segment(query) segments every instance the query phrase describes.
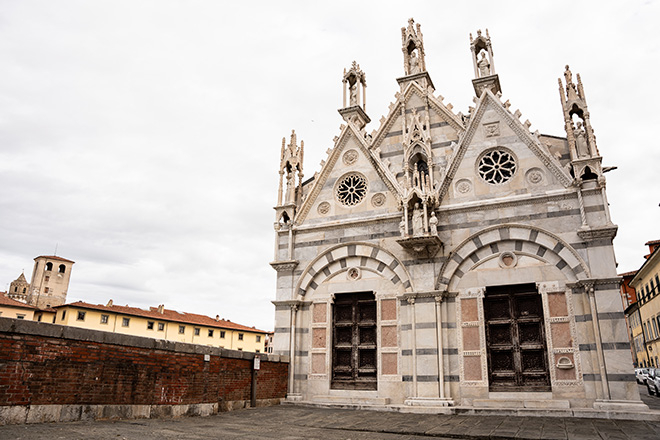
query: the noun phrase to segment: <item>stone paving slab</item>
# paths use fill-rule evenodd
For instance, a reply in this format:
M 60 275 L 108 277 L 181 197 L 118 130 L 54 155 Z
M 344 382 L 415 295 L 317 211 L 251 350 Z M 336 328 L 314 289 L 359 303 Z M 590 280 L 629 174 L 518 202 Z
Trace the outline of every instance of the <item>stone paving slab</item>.
M 473 439 L 547 439 L 660 440 L 660 423 L 632 420 L 586 419 L 573 418 L 419 414 L 408 414 L 346 409 L 313 408 L 293 405 L 238 410 L 207 417 L 196 417 L 172 419 L 147 419 L 112 421 L 99 421 L 0 426 L 0 439 L 32 440 L 85 439 L 146 440 L 257 439 L 366 440 Z

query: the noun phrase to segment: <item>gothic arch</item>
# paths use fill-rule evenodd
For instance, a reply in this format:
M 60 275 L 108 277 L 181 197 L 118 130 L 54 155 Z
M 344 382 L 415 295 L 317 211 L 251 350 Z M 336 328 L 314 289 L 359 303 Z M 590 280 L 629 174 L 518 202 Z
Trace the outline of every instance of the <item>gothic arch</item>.
M 360 242 L 342 244 L 329 248 L 318 256 L 308 265 L 300 276 L 295 290 L 299 299 L 303 299 L 307 292 L 314 290 L 326 280 L 341 272 L 345 271 L 350 267 L 357 267 L 363 270 L 379 273 L 382 277 L 388 279 L 394 285 L 402 284 L 406 292 L 413 292 L 412 280 L 407 270 L 400 260 L 392 254 L 384 249 L 372 244 Z
M 469 271 L 486 260 L 505 251 L 509 251 L 523 255 L 530 256 L 555 266 L 570 280 L 586 279 L 592 277 L 588 266 L 573 247 L 557 236 L 549 232 L 539 228 L 527 225 L 511 224 L 504 224 L 483 229 L 469 237 L 454 249 L 443 264 L 436 282 L 436 290 L 447 290 L 450 286 L 452 281 L 459 279 Z

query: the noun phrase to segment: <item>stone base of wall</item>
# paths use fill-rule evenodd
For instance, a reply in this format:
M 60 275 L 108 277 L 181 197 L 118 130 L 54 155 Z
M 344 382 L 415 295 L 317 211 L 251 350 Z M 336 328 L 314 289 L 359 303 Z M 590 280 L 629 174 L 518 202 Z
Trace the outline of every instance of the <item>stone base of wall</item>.
M 250 407 L 250 400 L 239 400 L 216 403 L 207 403 L 172 405 L 30 405 L 0 406 L 0 425 L 85 421 L 102 420 L 136 419 L 155 418 L 170 418 L 200 416 L 208 416 L 222 412 L 235 410 Z M 259 407 L 276 405 L 280 404 L 282 399 L 258 399 L 255 406 Z

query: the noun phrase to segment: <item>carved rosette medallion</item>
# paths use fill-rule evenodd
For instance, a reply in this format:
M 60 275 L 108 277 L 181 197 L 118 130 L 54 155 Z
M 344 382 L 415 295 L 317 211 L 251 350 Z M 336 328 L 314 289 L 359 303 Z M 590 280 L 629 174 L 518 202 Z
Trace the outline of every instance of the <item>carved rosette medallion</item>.
M 499 266 L 506 269 L 515 267 L 517 265 L 518 259 L 517 255 L 515 253 L 508 251 L 504 251 L 506 252 L 501 253 L 499 257 L 498 262 Z
M 472 188 L 472 185 L 469 179 L 462 179 L 458 181 L 457 180 L 455 188 L 457 192 L 461 194 L 466 194 L 470 192 Z
M 537 168 L 533 168 L 529 170 L 528 170 L 526 174 L 526 179 L 530 184 L 535 185 L 541 185 L 544 181 L 545 177 L 543 172 L 541 169 Z
M 327 215 L 330 210 L 330 205 L 327 201 L 323 201 L 325 202 L 320 203 L 317 208 L 317 212 L 321 215 Z
M 346 151 L 343 156 L 343 161 L 345 165 L 351 165 L 355 163 L 357 161 L 358 157 L 358 153 L 355 149 L 351 149 L 351 150 Z
M 371 202 L 374 207 L 379 207 L 383 206 L 386 200 L 386 198 L 385 194 L 381 193 L 377 193 L 371 198 Z

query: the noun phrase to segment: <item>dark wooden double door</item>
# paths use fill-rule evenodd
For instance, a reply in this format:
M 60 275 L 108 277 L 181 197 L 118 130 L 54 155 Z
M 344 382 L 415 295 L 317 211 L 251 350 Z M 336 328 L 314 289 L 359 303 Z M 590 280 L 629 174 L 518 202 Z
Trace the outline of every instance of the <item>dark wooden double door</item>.
M 332 350 L 333 362 L 331 388 L 338 389 L 377 390 L 377 334 L 376 303 L 374 294 L 370 292 L 336 294 L 333 309 L 333 335 Z
M 541 296 L 538 292 L 535 284 L 524 284 L 520 285 L 488 287 L 485 294 L 484 307 L 486 322 L 486 335 L 488 351 L 489 386 L 490 391 L 550 391 L 550 385 Z

